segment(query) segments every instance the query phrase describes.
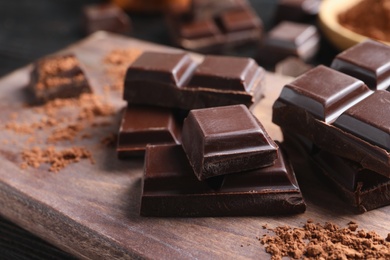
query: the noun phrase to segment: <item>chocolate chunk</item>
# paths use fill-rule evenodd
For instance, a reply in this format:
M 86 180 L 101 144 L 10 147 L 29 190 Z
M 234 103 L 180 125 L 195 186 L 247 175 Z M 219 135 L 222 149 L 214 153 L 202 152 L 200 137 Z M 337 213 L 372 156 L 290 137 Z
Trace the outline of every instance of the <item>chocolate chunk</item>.
M 86 33 L 90 34 L 97 31 L 102 30 L 116 33 L 127 34 L 131 31 L 131 22 L 129 17 L 122 9 L 117 6 L 113 4 L 95 4 L 91 5 L 88 5 L 83 8 L 83 20 Z
M 313 20 L 317 16 L 321 2 L 321 0 L 279 0 L 277 4 L 275 16 L 275 21 L 277 22 L 286 20 L 290 21 L 301 22 L 307 22 Z
M 290 56 L 297 57 L 305 61 L 311 60 L 316 54 L 319 48 L 319 42 L 320 38 L 316 26 L 285 21 L 274 27 L 266 36 L 259 46 L 258 58 L 259 64 L 273 65 L 282 60 Z
M 277 158 L 278 154 L 277 146 L 274 142 L 268 135 L 261 123 L 257 120 L 245 106 L 241 105 L 230 106 L 192 110 L 184 121 L 183 130 L 182 143 L 190 163 L 198 179 L 202 180 L 219 175 L 255 169 L 272 165 Z
M 183 150 L 180 145 L 161 145 L 159 146 L 148 146 L 146 151 L 144 175 L 143 179 L 140 215 L 145 216 L 172 217 L 199 217 L 261 215 L 295 214 L 304 212 L 306 207 L 296 181 L 293 169 L 282 154 L 273 166 L 237 174 L 224 175 L 219 180 L 221 184 L 219 189 L 213 189 L 208 182 L 214 178 L 204 181 L 197 180 Z
M 342 73 L 323 66 L 319 66 L 311 70 L 284 87 L 280 96 L 274 104 L 273 109 L 273 122 L 277 124 L 285 131 L 303 135 L 322 149 L 361 164 L 363 167 L 379 173 L 390 178 L 390 170 L 389 137 L 390 129 L 388 125 L 390 112 L 389 102 L 390 98 L 390 92 L 381 90 L 371 91 L 359 80 Z
M 174 107 L 187 110 L 199 108 L 239 104 L 243 104 L 249 106 L 261 99 L 264 74 L 264 70 L 260 67 L 250 58 L 221 57 L 217 56 L 206 56 L 203 62 L 199 65 L 192 60 L 188 54 L 182 53 L 177 54 L 167 53 L 156 53 L 146 52 L 139 57 L 128 69 L 125 80 L 124 99 L 130 104 L 155 105 L 167 107 Z
M 78 60 L 75 56 L 71 54 L 60 56 L 54 56 L 41 59 L 34 63 L 30 81 L 29 88 L 39 103 L 58 98 L 68 98 L 77 97 L 84 93 L 88 93 L 92 92 L 90 86 Z
M 331 67 L 342 72 L 357 78 L 365 82 L 367 86 L 374 90 L 379 89 L 387 89 L 390 85 L 390 48 L 389 46 L 373 40 L 367 40 L 354 46 L 337 55 L 333 61 Z
M 189 50 L 207 53 L 218 52 L 240 46 L 249 43 L 254 43 L 259 41 L 261 37 L 263 28 L 261 20 L 248 4 L 244 1 L 233 1 L 200 1 L 203 3 L 194 3 L 191 12 L 176 16 L 171 15 L 167 17 L 167 21 L 173 40 L 176 45 Z
M 118 136 L 117 153 L 119 158 L 121 159 L 133 156 L 144 155 L 147 144 L 179 144 L 181 137 L 181 120 L 177 117 L 172 109 L 148 106 L 128 106 L 124 112 L 121 123 Z
M 284 139 L 283 146 L 288 145 L 289 152 L 294 152 L 305 153 L 305 157 L 314 164 L 313 173 L 318 174 L 327 178 L 335 189 L 347 203 L 356 208 L 361 212 L 365 212 L 377 208 L 390 205 L 390 179 L 373 171 L 363 168 L 360 164 L 319 149 L 313 151 L 310 146 L 308 140 L 301 136 L 284 133 Z

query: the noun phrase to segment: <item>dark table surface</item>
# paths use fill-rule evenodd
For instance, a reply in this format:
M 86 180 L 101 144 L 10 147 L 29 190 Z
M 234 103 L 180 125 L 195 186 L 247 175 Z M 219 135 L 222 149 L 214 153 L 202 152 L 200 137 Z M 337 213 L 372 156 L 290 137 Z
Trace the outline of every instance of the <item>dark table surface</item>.
M 57 51 L 85 37 L 82 29 L 80 16 L 82 6 L 89 4 L 104 2 L 97 0 L 26 0 L 8 1 L 2 0 L 0 4 L 0 77 L 16 69 L 26 65 L 43 56 Z M 16 226 L 10 221 L 0 217 L 0 259 L 65 259 L 73 257 L 52 246 L 41 239 Z M 167 30 L 164 25 L 161 14 L 140 14 L 130 13 L 133 24 L 133 32 L 129 36 L 166 45 L 171 45 Z M 263 20 L 265 29 L 269 30 L 273 25 L 273 15 L 276 8 L 276 0 L 251 0 L 253 7 Z M 314 63 L 328 64 L 337 52 L 324 38 L 321 43 L 321 49 Z M 236 55 L 248 55 L 248 53 L 240 51 Z

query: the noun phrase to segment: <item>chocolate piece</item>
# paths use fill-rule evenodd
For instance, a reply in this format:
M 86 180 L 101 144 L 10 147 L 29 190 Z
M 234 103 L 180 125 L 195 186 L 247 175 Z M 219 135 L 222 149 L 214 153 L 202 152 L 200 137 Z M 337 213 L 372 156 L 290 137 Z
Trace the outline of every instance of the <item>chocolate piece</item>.
M 185 153 L 180 145 L 161 145 L 159 146 L 148 146 L 146 151 L 140 214 L 144 216 L 173 217 L 202 217 L 260 215 L 295 214 L 304 212 L 306 207 L 296 181 L 293 169 L 282 154 L 273 166 L 237 174 L 224 175 L 219 189 L 211 188 L 208 181 L 198 181 L 186 157 Z
M 379 89 L 387 89 L 390 85 L 390 46 L 384 44 L 373 40 L 367 40 L 354 46 L 337 55 L 333 61 L 331 67 L 342 72 L 357 78 L 365 82 L 367 86 L 374 90 Z
M 278 62 L 290 56 L 297 57 L 305 61 L 309 61 L 314 57 L 318 50 L 320 37 L 315 26 L 285 21 L 274 27 L 266 36 L 259 46 L 258 59 L 260 64 L 274 65 Z
M 209 107 L 239 104 L 243 104 L 249 106 L 261 99 L 262 89 L 262 81 L 264 77 L 264 70 L 255 63 L 255 61 L 249 58 L 243 58 L 212 56 L 206 56 L 202 64 L 198 65 L 192 60 L 188 54 L 182 53 L 177 54 L 167 53 L 158 53 L 146 52 L 141 55 L 128 69 L 125 80 L 124 99 L 130 104 L 156 105 L 160 106 L 181 108 L 186 110 Z
M 315 19 L 318 13 L 321 2 L 321 0 L 278 0 L 275 16 L 275 21 L 277 22 L 286 20 L 290 21 L 301 22 L 307 22 Z
M 306 160 L 311 162 L 312 172 L 326 177 L 331 183 L 336 190 L 348 204 L 357 208 L 360 212 L 364 212 L 390 204 L 390 179 L 378 173 L 363 168 L 357 163 L 322 150 L 317 149 L 313 151 L 310 146 L 310 142 L 305 138 L 301 136 L 284 133 L 284 139 L 283 146 L 288 145 L 289 152 L 299 152 L 299 154 L 307 158 Z M 293 165 L 296 163 L 292 160 Z
M 68 98 L 77 97 L 84 93 L 88 93 L 92 92 L 86 77 L 81 67 L 81 65 L 75 56 L 71 54 L 60 56 L 54 56 L 41 59 L 34 63 L 30 81 L 29 88 L 39 103 L 58 98 Z
M 184 122 L 183 129 L 182 144 L 191 165 L 198 179 L 202 180 L 219 175 L 244 171 L 268 166 L 272 165 L 277 158 L 278 154 L 277 146 L 274 142 L 268 135 L 261 123 L 257 120 L 245 106 L 241 105 L 230 106 L 192 110 Z
M 144 155 L 147 144 L 180 144 L 181 134 L 181 120 L 175 116 L 173 109 L 148 106 L 128 106 L 124 112 L 121 123 L 118 136 L 117 153 L 119 158 L 123 159 L 128 157 L 135 156 Z
M 359 163 L 365 168 L 375 171 L 385 176 L 390 177 L 389 135 L 390 130 L 389 123 L 390 108 L 389 103 L 390 93 L 382 90 L 371 91 L 359 80 L 342 73 L 323 66 L 318 66 L 284 87 L 280 96 L 274 104 L 273 109 L 273 122 L 279 125 L 285 131 L 303 135 L 322 149 Z
M 194 3 L 192 12 L 177 16 L 171 15 L 167 17 L 167 21 L 174 43 L 183 48 L 194 51 L 207 53 L 216 52 L 220 52 L 224 50 L 234 48 L 249 43 L 254 43 L 259 41 L 261 37 L 263 28 L 261 20 L 250 6 L 242 1 L 228 1 L 208 1 L 210 4 L 200 4 Z
M 131 22 L 129 16 L 124 12 L 117 6 L 113 4 L 95 4 L 93 5 L 88 5 L 83 8 L 83 20 L 85 28 L 86 33 L 90 34 L 97 31 L 102 30 L 116 33 L 127 34 L 131 31 Z

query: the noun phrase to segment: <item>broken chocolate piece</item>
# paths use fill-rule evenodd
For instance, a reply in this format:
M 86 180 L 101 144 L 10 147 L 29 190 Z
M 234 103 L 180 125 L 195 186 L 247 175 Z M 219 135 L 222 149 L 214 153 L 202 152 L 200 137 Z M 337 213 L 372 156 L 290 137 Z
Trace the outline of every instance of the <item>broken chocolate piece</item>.
M 294 173 L 288 161 L 281 155 L 273 166 L 251 171 L 234 174 L 219 176 L 221 184 L 219 189 L 214 189 L 207 183 L 214 178 L 204 181 L 197 180 L 183 150 L 180 145 L 157 145 L 147 147 L 146 151 L 144 175 L 143 179 L 140 215 L 145 216 L 168 217 L 200 217 L 231 216 L 265 215 L 295 214 L 304 212 L 306 207 L 296 181 Z
M 39 102 L 46 102 L 46 101 L 58 98 L 68 98 L 77 97 L 84 93 L 88 93 L 92 92 L 90 86 L 78 60 L 75 56 L 71 54 L 60 56 L 54 56 L 41 59 L 34 63 L 30 81 L 29 88 Z
M 214 176 L 245 171 L 272 165 L 277 158 L 278 154 L 277 146 L 274 141 L 270 138 L 262 125 L 244 105 L 236 105 L 234 106 L 229 106 L 192 110 L 184 121 L 182 137 L 183 147 L 186 153 L 190 163 L 198 179 L 203 180 Z

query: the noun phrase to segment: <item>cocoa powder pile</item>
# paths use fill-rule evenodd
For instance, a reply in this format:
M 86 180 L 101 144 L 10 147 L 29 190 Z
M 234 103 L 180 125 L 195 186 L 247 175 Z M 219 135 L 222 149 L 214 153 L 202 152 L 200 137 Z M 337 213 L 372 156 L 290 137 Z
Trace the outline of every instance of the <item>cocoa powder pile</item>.
M 115 49 L 106 55 L 103 60 L 103 64 L 106 66 L 105 71 L 111 82 L 110 86 L 112 90 L 116 90 L 119 91 L 123 90 L 124 84 L 124 79 L 128 66 L 133 62 L 141 55 L 142 51 L 137 49 L 130 48 L 128 49 Z
M 344 12 L 339 15 L 339 20 L 340 24 L 354 32 L 379 40 L 386 41 L 390 42 L 390 0 L 363 0 L 351 8 Z
M 39 106 L 33 107 L 26 107 L 27 110 L 31 109 L 37 114 L 42 115 L 38 121 L 28 123 L 24 122 L 17 116 L 9 116 L 10 121 L 5 123 L 3 128 L 20 135 L 31 135 L 20 153 L 22 161 L 21 166 L 24 169 L 28 167 L 38 168 L 43 164 L 50 164 L 49 171 L 58 172 L 69 164 L 78 162 L 82 159 L 89 159 L 91 163 L 94 163 L 92 153 L 85 147 L 73 146 L 73 142 L 82 139 L 91 137 L 87 130 L 86 134 L 83 130 L 89 127 L 103 127 L 111 125 L 106 121 L 100 122 L 101 118 L 106 118 L 115 115 L 116 111 L 113 106 L 104 100 L 104 98 L 93 94 L 86 93 L 77 98 L 63 99 L 56 99 Z M 60 147 L 55 148 L 52 144 L 60 144 Z M 38 137 L 41 132 L 43 138 Z M 29 149 L 28 145 L 34 146 Z M 44 144 L 39 146 L 36 144 Z
M 291 259 L 380 259 L 390 259 L 390 233 L 384 240 L 380 235 L 373 231 L 367 231 L 363 229 L 358 229 L 357 223 L 353 222 L 348 223 L 347 227 L 342 228 L 333 223 L 328 222 L 323 225 L 316 223 L 309 219 L 301 228 L 294 228 L 287 226 L 280 226 L 273 229 L 269 228 L 265 225 L 262 227 L 268 230 L 274 232 L 274 236 L 266 234 L 259 238 L 261 244 L 266 245 L 266 252 L 268 252 L 273 260 L 282 259 L 282 257 L 288 257 Z

